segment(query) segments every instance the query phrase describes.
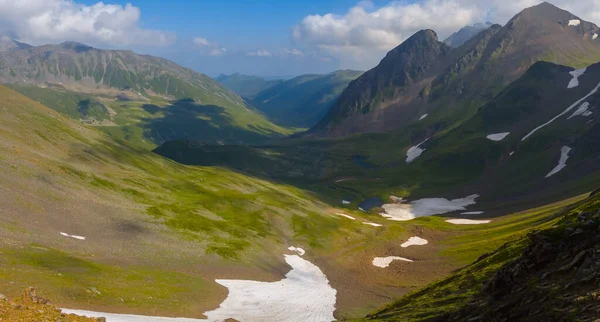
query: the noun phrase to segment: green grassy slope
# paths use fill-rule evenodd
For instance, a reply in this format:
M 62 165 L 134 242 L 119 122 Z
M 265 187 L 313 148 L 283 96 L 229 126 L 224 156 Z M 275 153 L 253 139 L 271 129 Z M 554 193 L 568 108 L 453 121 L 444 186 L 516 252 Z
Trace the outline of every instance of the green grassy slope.
M 554 252 L 554 256 L 563 251 L 564 245 L 578 244 L 580 249 L 586 246 L 584 240 L 593 241 L 595 232 L 590 231 L 590 226 L 594 227 L 594 220 L 591 225 L 578 219 L 581 212 L 594 213 L 600 209 L 599 197 L 595 195 L 565 208 L 546 209 L 554 213 L 553 219 L 538 226 L 541 231 L 517 238 L 503 245 L 450 276 L 423 289 L 408 295 L 368 316 L 366 320 L 387 321 L 461 321 L 476 316 L 492 319 L 501 317 L 528 319 L 532 318 L 535 311 L 540 311 L 535 315 L 544 320 L 561 320 L 568 317 L 583 320 L 587 309 L 583 303 L 591 303 L 593 298 L 586 289 L 587 282 L 582 282 L 583 277 L 577 274 L 579 281 L 568 285 L 564 276 L 552 281 L 543 277 L 541 271 L 571 262 L 572 257 L 558 258 L 560 262 L 536 266 L 534 262 L 553 257 L 543 253 L 544 249 L 537 242 L 541 240 L 547 240 L 554 245 L 545 251 Z M 491 296 L 489 284 L 495 278 L 504 276 L 498 273 L 501 269 L 519 271 L 514 264 L 519 261 L 527 263 L 529 268 L 520 271 L 528 271 L 530 281 L 513 280 L 497 287 L 518 290 L 513 293 Z M 571 233 L 575 230 L 583 232 L 578 237 Z M 597 247 L 597 237 L 595 244 L 591 247 Z M 576 267 L 582 262 L 577 262 Z
M 222 290 L 208 278 L 215 277 L 221 267 L 226 267 L 221 273 L 241 277 L 254 272 L 266 277 L 278 275 L 276 270 L 254 268 L 269 263 L 270 267 L 281 267 L 281 255 L 290 240 L 306 246 L 320 247 L 325 242 L 319 229 L 307 230 L 302 228 L 319 219 L 327 223 L 325 206 L 298 189 L 248 177 L 228 170 L 186 167 L 159 157 L 150 152 L 123 144 L 67 118 L 4 87 L 0 87 L 0 142 L 0 178 L 3 182 L 0 227 L 1 242 L 0 271 L 3 293 L 19 292 L 23 285 L 35 284 L 60 304 L 118 308 L 149 313 L 196 314 L 210 308 L 221 300 Z M 85 242 L 61 236 L 60 232 L 85 236 Z M 341 229 L 345 226 L 334 221 L 329 228 Z
M 254 143 L 291 134 L 289 130 L 273 124 L 260 112 L 250 106 L 240 97 L 207 76 L 193 71 L 161 58 L 136 54 L 130 51 L 115 51 L 98 49 L 75 43 L 64 43 L 60 45 L 48 45 L 4 52 L 0 52 L 0 82 L 7 84 L 29 97 L 73 118 L 96 124 L 114 126 L 107 132 L 119 138 L 146 147 L 152 147 L 172 139 L 192 138 L 215 144 L 232 143 Z M 127 120 L 123 116 L 134 115 L 140 116 Z

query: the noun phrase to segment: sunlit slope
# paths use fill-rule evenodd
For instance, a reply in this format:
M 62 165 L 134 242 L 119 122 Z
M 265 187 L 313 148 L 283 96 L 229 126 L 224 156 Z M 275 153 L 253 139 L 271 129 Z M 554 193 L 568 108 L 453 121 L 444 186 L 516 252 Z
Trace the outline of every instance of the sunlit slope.
M 87 303 L 91 306 L 111 305 L 154 309 L 146 313 L 202 312 L 215 307 L 224 297 L 223 291 L 210 277 L 242 277 L 249 275 L 269 277 L 269 272 L 285 271 L 281 255 L 291 241 L 319 248 L 323 240 L 320 229 L 308 230 L 304 228 L 317 221 L 334 230 L 341 228 L 342 223 L 326 220 L 324 206 L 297 189 L 247 177 L 225 169 L 185 167 L 143 150 L 131 148 L 4 87 L 0 87 L 0 234 L 0 274 L 3 293 L 20 292 L 24 285 L 34 284 L 60 304 Z M 84 237 L 84 241 L 61 234 Z M 271 269 L 264 270 L 266 262 Z

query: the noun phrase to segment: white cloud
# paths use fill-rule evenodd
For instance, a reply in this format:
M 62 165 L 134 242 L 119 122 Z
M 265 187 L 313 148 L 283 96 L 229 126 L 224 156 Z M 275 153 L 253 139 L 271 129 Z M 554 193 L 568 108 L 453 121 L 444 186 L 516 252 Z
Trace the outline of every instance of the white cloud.
M 292 49 L 284 48 L 283 51 L 285 55 L 288 55 L 300 57 L 304 57 L 304 52 L 298 49 Z
M 220 47 L 218 43 L 212 42 L 205 38 L 201 37 L 197 37 L 192 40 L 192 41 L 195 46 L 199 48 L 201 53 L 204 54 L 212 56 L 220 56 L 226 53 L 227 49 L 223 47 Z
M 267 57 L 270 57 L 274 55 L 270 52 L 266 50 L 261 49 L 256 51 L 246 53 L 247 56 Z
M 202 47 L 212 47 L 216 45 L 210 42 L 205 38 L 201 37 L 197 37 L 193 39 L 193 43 L 197 46 Z
M 462 27 L 475 22 L 490 21 L 503 24 L 524 8 L 539 4 L 543 0 L 423 0 L 418 2 L 404 1 L 395 1 L 377 9 L 371 1 L 362 1 L 343 15 L 328 14 L 307 16 L 297 25 L 292 28 L 293 39 L 297 42 L 328 53 L 339 58 L 343 65 L 365 68 L 373 67 L 387 52 L 421 29 L 434 29 L 438 34 L 439 38 L 443 39 Z M 600 21 L 600 0 L 553 0 L 552 3 L 590 21 Z
M 34 44 L 51 43 L 66 41 L 78 41 L 90 44 L 100 44 L 124 46 L 131 45 L 140 45 L 161 46 L 168 45 L 174 42 L 174 34 L 155 30 L 145 29 L 140 26 L 141 12 L 139 8 L 128 4 L 124 6 L 99 2 L 90 6 L 77 3 L 71 0 L 0 0 L 0 27 L 12 30 L 19 36 L 20 40 Z
M 227 51 L 227 49 L 225 48 L 215 48 L 211 50 L 210 49 L 209 55 L 212 56 L 220 56 L 226 53 Z

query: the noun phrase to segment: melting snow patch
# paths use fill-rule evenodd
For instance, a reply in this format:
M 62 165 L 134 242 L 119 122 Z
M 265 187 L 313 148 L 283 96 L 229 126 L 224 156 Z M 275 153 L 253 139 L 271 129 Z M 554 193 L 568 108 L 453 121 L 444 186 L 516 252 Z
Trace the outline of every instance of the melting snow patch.
M 385 210 L 385 213 L 381 213 L 382 216 L 395 221 L 407 221 L 415 218 L 442 214 L 454 211 L 462 210 L 466 210 L 466 206 L 474 204 L 479 195 L 475 194 L 464 198 L 451 200 L 440 198 L 427 198 L 414 201 L 409 204 L 385 204 L 381 207 Z
M 594 33 L 592 37 L 592 40 L 594 40 L 598 38 L 598 34 L 596 33 Z
M 589 97 L 597 92 L 600 87 L 600 83 L 598 83 L 598 84 L 592 91 L 582 98 L 570 106 L 564 111 L 549 121 L 537 127 L 524 137 L 523 136 L 522 141 L 524 141 L 529 137 L 542 128 L 550 124 L 556 120 L 557 119 L 566 114 L 582 102 L 586 100 Z
M 351 216 L 344 214 L 341 213 L 337 214 L 337 215 L 345 217 L 352 220 L 355 220 L 355 218 Z
M 263 282 L 240 280 L 216 280 L 216 282 L 228 288 L 229 292 L 228 296 L 218 309 L 205 313 L 209 321 L 222 321 L 230 318 L 242 321 L 331 321 L 335 320 L 333 315 L 336 301 L 336 290 L 331 287 L 327 278 L 317 266 L 296 255 L 285 255 L 285 260 L 293 268 L 282 281 L 274 282 Z
M 301 248 L 292 246 L 288 247 L 288 250 L 296 252 L 301 256 L 303 256 L 305 254 L 305 250 Z
M 392 261 L 397 260 L 409 262 L 413 262 L 414 261 L 406 258 L 395 256 L 389 256 L 387 257 L 378 257 L 374 258 L 372 262 L 374 266 L 382 268 L 386 268 L 390 265 Z
M 228 297 L 223 301 L 218 309 L 204 313 L 208 319 L 172 318 L 95 312 L 78 310 L 63 309 L 63 312 L 93 317 L 106 317 L 108 322 L 186 322 L 209 321 L 223 321 L 229 319 L 243 321 L 335 321 L 333 314 L 335 307 L 337 291 L 330 286 L 327 278 L 317 266 L 296 255 L 285 255 L 285 260 L 293 268 L 287 274 L 285 279 L 277 282 L 262 282 L 246 280 L 216 280 L 216 282 L 228 288 L 229 292 Z
M 591 115 L 594 114 L 590 111 L 589 110 L 590 105 L 588 102 L 584 102 L 568 119 L 570 119 L 574 117 L 579 115 L 586 116 L 586 117 Z
M 572 19 L 574 20 L 569 20 L 568 25 L 569 26 L 579 26 L 581 23 L 581 21 L 577 19 Z
M 515 152 L 513 151 L 509 153 L 510 156 L 514 155 Z
M 546 179 L 547 178 L 557 173 L 566 167 L 566 163 L 569 157 L 569 155 L 568 155 L 572 149 L 571 148 L 567 146 L 563 146 L 561 150 L 561 154 L 558 165 L 550 172 L 546 175 Z
M 406 163 L 410 163 L 412 162 L 422 154 L 425 150 L 426 149 L 421 149 L 420 146 L 425 143 L 428 139 L 426 139 L 426 140 L 408 149 Z
M 342 204 L 347 205 L 351 203 L 350 201 L 346 200 L 342 200 Z
M 482 214 L 485 212 L 483 211 L 473 211 L 469 212 L 465 212 L 461 213 L 463 215 L 477 215 Z
M 446 220 L 446 222 L 457 225 L 471 225 L 486 224 L 491 222 L 491 220 L 480 220 L 462 219 L 448 219 L 450 220 Z
M 505 133 L 501 133 L 491 134 L 487 136 L 487 139 L 494 141 L 501 141 L 505 138 L 511 133 L 509 132 L 503 132 Z
M 97 312 L 81 310 L 62 309 L 62 312 L 66 314 L 73 314 L 95 318 L 105 317 L 107 322 L 188 322 L 207 321 L 205 320 L 186 318 L 175 318 L 157 317 L 136 315 L 124 314 L 118 314 Z
M 85 240 L 86 238 L 86 237 L 74 235 L 72 235 L 62 232 L 59 233 L 63 236 L 72 238 L 80 240 Z
M 423 115 L 418 119 L 421 120 L 425 119 L 428 115 L 429 114 L 425 114 Z
M 383 225 L 375 223 L 367 222 L 363 222 L 363 224 L 372 226 L 377 227 L 382 227 Z
M 413 245 L 419 246 L 428 244 L 428 241 L 422 238 L 418 237 L 415 236 L 408 239 L 409 240 L 401 245 L 402 248 L 406 248 Z
M 577 87 L 579 85 L 579 81 L 578 78 L 585 73 L 587 68 L 583 68 L 581 69 L 577 69 L 573 71 L 569 72 L 569 74 L 573 77 L 570 81 L 567 87 L 568 89 Z

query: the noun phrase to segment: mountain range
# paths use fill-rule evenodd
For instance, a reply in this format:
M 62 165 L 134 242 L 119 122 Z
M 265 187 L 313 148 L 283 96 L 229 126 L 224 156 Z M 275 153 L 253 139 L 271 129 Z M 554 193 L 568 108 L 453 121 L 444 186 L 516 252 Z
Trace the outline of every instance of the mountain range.
M 279 79 L 267 80 L 263 77 L 246 75 L 237 73 L 230 75 L 226 75 L 222 74 L 214 79 L 227 88 L 241 96 L 247 98 L 251 98 L 262 91 L 277 85 L 283 82 L 283 79 Z
M 426 30 L 419 32 L 388 53 L 379 65 L 351 83 L 325 118 L 309 132 L 315 136 L 342 136 L 350 134 L 389 131 L 416 123 L 426 113 L 430 121 L 434 119 L 438 130 L 451 128 L 467 118 L 509 84 L 518 78 L 534 63 L 541 60 L 578 68 L 600 61 L 600 41 L 597 37 L 599 30 L 597 26 L 548 3 L 544 3 L 524 10 L 503 26 L 494 25 L 478 34 L 458 48 L 452 48 L 439 41 L 434 31 Z
M 272 124 L 259 112 L 244 102 L 242 98 L 220 85 L 209 77 L 178 65 L 162 58 L 136 54 L 130 51 L 103 50 L 72 42 L 34 47 L 11 40 L 3 43 L 14 44 L 11 48 L 0 52 L 0 82 L 10 85 L 14 89 L 76 119 L 99 125 L 111 135 L 135 144 L 151 147 L 169 140 L 184 138 L 193 138 L 212 143 L 227 143 L 255 142 L 291 133 L 287 130 Z
M 442 43 L 434 30 L 421 30 L 390 51 L 375 68 L 365 72 L 347 70 L 274 81 L 238 74 L 213 79 L 164 59 L 117 50 L 103 50 L 72 42 L 32 47 L 5 36 L 0 43 L 0 126 L 0 290 L 11 298 L 31 284 L 62 307 L 146 315 L 208 317 L 216 311 L 227 311 L 222 319 L 253 320 L 481 321 L 570 320 L 595 321 L 598 312 L 600 192 L 600 27 L 544 2 L 519 13 L 505 25 L 485 24 L 464 27 Z

